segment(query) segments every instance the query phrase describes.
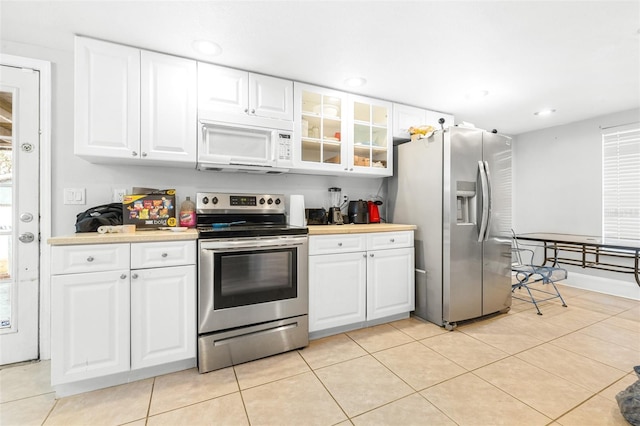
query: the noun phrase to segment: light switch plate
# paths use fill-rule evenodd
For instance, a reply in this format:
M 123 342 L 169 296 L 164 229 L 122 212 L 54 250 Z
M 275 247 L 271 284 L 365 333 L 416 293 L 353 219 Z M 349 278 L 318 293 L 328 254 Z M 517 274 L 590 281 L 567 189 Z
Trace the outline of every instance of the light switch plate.
M 63 203 L 66 205 L 82 205 L 86 204 L 86 188 L 64 188 L 64 198 Z

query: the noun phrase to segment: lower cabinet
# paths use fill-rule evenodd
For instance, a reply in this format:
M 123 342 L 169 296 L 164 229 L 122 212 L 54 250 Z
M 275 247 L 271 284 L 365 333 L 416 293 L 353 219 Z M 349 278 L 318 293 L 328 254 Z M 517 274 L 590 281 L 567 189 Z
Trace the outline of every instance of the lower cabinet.
M 56 246 L 52 247 L 52 363 L 51 367 L 52 385 L 64 384 L 195 358 L 196 354 L 196 252 L 194 240 L 177 242 Z
M 340 327 L 357 328 L 364 326 L 366 322 L 406 314 L 415 309 L 415 297 L 413 231 L 362 234 L 344 234 L 320 236 L 310 236 L 309 241 L 309 329 L 310 333 L 333 329 L 340 332 Z

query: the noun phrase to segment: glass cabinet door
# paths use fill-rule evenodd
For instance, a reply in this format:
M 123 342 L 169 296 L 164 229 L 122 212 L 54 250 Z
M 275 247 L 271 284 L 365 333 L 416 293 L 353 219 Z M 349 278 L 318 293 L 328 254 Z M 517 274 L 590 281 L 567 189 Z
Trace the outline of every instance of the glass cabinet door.
M 390 161 L 391 142 L 390 123 L 391 105 L 385 102 L 370 100 L 363 98 L 354 98 L 351 104 L 353 115 L 352 129 L 353 133 L 352 158 L 353 167 L 362 167 L 371 169 L 372 173 L 384 175 L 388 175 L 392 173 Z
M 346 108 L 346 101 L 343 95 L 327 89 L 304 85 L 297 85 L 296 101 L 299 102 L 299 111 L 296 115 L 296 120 L 300 120 L 299 124 L 300 146 L 300 154 L 299 159 L 308 166 L 315 164 L 324 168 L 334 164 L 336 168 L 343 168 L 343 164 L 346 164 L 343 131 L 343 113 Z

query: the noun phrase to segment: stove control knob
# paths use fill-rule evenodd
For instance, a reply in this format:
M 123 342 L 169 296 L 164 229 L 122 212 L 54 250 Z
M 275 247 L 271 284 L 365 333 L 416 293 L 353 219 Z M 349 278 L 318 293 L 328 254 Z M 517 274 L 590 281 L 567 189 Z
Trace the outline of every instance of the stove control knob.
M 282 202 L 281 201 L 278 197 L 275 201 L 275 204 L 278 205 Z
M 217 197 L 213 197 L 212 201 L 214 205 L 218 203 L 218 199 Z
M 269 198 L 267 202 L 269 205 L 273 204 L 273 199 Z
M 204 205 L 205 204 L 208 204 L 209 200 L 208 197 L 203 197 L 202 201 Z
M 259 202 L 262 206 L 265 202 L 265 199 L 263 198 L 262 197 L 259 201 Z

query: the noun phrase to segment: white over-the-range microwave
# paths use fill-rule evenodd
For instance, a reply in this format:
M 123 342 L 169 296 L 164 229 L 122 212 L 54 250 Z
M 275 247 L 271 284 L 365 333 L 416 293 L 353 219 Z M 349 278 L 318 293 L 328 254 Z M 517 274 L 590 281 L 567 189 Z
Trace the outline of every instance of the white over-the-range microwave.
M 199 120 L 198 153 L 197 169 L 201 170 L 224 171 L 242 171 L 258 173 L 272 173 L 276 174 L 287 172 L 293 165 L 292 150 L 293 134 L 291 130 L 276 129 L 251 125 L 230 123 L 208 120 Z

